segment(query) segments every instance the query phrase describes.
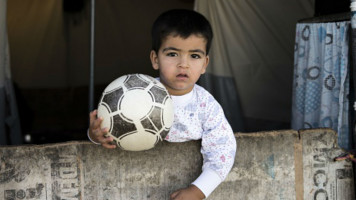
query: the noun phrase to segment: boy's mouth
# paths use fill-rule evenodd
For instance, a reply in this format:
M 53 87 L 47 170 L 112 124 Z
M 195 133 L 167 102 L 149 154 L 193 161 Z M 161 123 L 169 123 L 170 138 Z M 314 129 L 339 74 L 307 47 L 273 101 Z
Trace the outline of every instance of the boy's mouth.
M 181 73 L 177 75 L 177 78 L 188 78 L 188 75 L 183 73 Z

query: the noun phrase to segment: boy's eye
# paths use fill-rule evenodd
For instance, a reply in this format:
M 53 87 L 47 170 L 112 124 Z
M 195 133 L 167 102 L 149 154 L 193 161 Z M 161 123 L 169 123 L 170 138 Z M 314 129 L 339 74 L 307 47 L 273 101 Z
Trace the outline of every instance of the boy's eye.
M 193 57 L 191 58 L 198 59 L 202 57 L 198 54 L 192 54 L 191 57 Z
M 176 55 L 178 54 L 174 52 L 171 52 L 167 53 L 167 56 L 172 57 L 178 56 Z

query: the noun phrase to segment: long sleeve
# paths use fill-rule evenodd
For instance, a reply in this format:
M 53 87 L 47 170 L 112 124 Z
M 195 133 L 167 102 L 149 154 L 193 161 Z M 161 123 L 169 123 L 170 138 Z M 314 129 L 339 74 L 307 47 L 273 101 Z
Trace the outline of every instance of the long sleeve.
M 214 99 L 212 95 L 203 88 L 196 85 L 192 92 L 184 96 L 172 96 L 175 108 L 175 112 L 174 123 L 169 133 L 165 139 L 170 142 L 183 142 L 191 140 L 197 140 L 201 139 L 202 143 L 201 154 L 202 152 L 203 160 L 202 173 L 192 184 L 196 185 L 204 194 L 207 198 L 214 189 L 224 180 L 230 171 L 234 162 L 236 150 L 236 141 L 231 127 L 225 117 L 222 109 L 219 103 Z
M 217 172 L 221 179 L 224 180 L 231 169 L 234 163 L 235 156 L 236 150 L 236 141 L 232 129 L 224 115 L 223 111 L 220 105 L 213 99 L 209 99 L 206 118 L 203 125 L 202 144 L 201 152 L 204 160 L 203 165 L 203 170 L 208 169 L 215 170 L 213 171 Z
M 236 141 L 232 130 L 224 115 L 223 111 L 220 105 L 211 97 L 209 97 L 208 102 L 202 102 L 201 106 L 206 107 L 203 122 L 202 145 L 201 152 L 203 156 L 203 161 L 202 174 L 192 183 L 202 190 L 207 198 L 215 189 L 226 177 L 230 171 L 234 163 L 235 156 L 236 150 Z

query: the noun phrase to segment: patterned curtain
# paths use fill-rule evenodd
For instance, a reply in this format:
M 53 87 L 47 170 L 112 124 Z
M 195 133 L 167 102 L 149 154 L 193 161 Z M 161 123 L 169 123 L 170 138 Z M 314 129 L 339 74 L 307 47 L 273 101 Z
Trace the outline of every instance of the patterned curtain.
M 338 143 L 341 148 L 350 149 L 349 134 L 349 102 L 348 98 L 349 90 L 349 38 L 348 36 L 350 24 L 349 20 L 344 22 L 322 23 L 298 23 L 296 29 L 296 37 L 294 57 L 294 72 L 293 91 L 292 114 L 292 128 L 298 130 L 298 129 L 317 128 L 325 127 L 334 129 L 338 134 Z

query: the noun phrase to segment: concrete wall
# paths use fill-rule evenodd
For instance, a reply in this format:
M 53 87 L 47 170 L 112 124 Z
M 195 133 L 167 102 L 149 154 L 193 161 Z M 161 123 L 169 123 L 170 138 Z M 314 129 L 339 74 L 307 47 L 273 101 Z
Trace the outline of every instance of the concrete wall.
M 36 146 L 0 147 L 0 196 L 6 200 L 19 199 L 80 199 L 91 200 L 114 199 L 152 200 L 168 199 L 171 192 L 188 185 L 199 175 L 202 161 L 199 151 L 200 147 L 199 140 L 185 143 L 171 143 L 163 142 L 153 149 L 141 152 L 130 152 L 119 150 L 108 150 L 87 142 L 73 142 Z M 354 199 L 352 163 L 345 161 L 334 162 L 334 158 L 342 153 L 341 149 L 336 146 L 336 135 L 334 131 L 327 129 L 319 129 L 297 132 L 292 130 L 251 133 L 247 134 L 241 133 L 236 134 L 237 146 L 237 153 L 235 163 L 228 177 L 211 195 L 208 199 L 218 200 L 223 199 L 229 200 L 233 199 L 250 200 L 269 199 L 273 200 L 280 199 L 288 200 L 317 199 L 349 200 Z

